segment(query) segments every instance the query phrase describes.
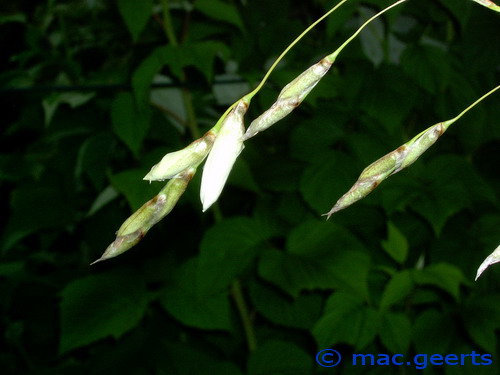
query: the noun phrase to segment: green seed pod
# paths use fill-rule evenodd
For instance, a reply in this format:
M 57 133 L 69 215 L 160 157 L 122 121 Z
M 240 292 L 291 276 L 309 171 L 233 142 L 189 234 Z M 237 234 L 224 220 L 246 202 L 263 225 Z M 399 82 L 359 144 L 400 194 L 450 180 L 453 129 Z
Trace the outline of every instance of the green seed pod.
M 201 138 L 193 142 L 182 150 L 166 154 L 159 163 L 152 167 L 149 173 L 144 178 L 144 180 L 153 181 L 162 181 L 173 177 L 190 167 L 198 166 L 208 154 L 214 142 L 216 134 L 212 131 L 209 131 Z
M 490 9 L 495 11 L 500 12 L 500 6 L 496 5 L 493 1 L 489 0 L 472 0 L 475 1 L 477 3 L 482 5 Z
M 386 155 L 385 155 L 365 168 L 361 174 L 358 180 L 362 180 L 374 177 L 383 176 L 384 179 L 394 173 L 396 169 L 401 163 L 401 159 L 406 153 L 407 149 L 405 144 L 397 149 Z
M 446 129 L 443 123 L 439 123 L 425 130 L 418 138 L 411 141 L 405 144 L 408 150 L 399 167 L 393 173 L 393 174 L 398 172 L 402 169 L 410 165 L 414 162 L 430 147 L 435 143 L 440 136 L 444 133 Z
M 169 181 L 159 194 L 147 202 L 127 219 L 122 225 L 117 232 L 117 236 L 114 242 L 110 244 L 101 257 L 91 264 L 117 256 L 128 250 L 134 246 L 144 237 L 151 227 L 157 223 L 164 217 L 171 212 L 181 196 L 185 191 L 196 170 L 195 168 L 188 168 L 188 169 Z
M 258 133 L 268 128 L 292 112 L 294 108 L 300 105 L 304 99 L 328 71 L 332 64 L 325 59 L 323 59 L 312 66 L 302 73 L 291 82 L 284 87 L 280 93 L 275 103 L 266 111 L 252 122 L 245 133 L 244 139 L 246 140 L 254 136 Z
M 340 198 L 328 213 L 322 215 L 327 217 L 328 220 L 331 215 L 349 206 L 368 195 L 370 193 L 378 186 L 383 179 L 379 179 L 369 178 L 371 179 L 359 180 L 351 187 L 351 189 Z

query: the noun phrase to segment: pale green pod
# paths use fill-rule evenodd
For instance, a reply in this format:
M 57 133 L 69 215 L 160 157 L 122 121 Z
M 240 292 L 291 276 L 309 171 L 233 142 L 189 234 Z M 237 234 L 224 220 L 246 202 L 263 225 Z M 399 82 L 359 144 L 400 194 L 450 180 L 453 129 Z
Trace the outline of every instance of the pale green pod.
M 410 165 L 414 162 L 430 147 L 434 144 L 441 135 L 445 132 L 446 128 L 443 123 L 439 123 L 425 130 L 418 138 L 407 143 L 404 145 L 408 148 L 405 156 L 402 160 L 401 165 L 392 173 L 396 173 Z
M 365 168 L 357 180 L 361 180 L 373 177 L 380 176 L 385 178 L 391 175 L 398 168 L 401 163 L 402 155 L 405 155 L 407 151 L 406 146 L 403 145 L 390 153 L 385 155 Z
M 493 1 L 489 0 L 472 0 L 475 1 L 477 3 L 482 5 L 490 9 L 495 11 L 500 12 L 500 6 L 496 5 Z
M 169 181 L 159 194 L 147 202 L 127 219 L 118 230 L 116 239 L 107 248 L 101 257 L 94 263 L 114 257 L 123 253 L 133 247 L 144 237 L 151 227 L 157 223 L 164 217 L 171 212 L 181 196 L 185 191 L 189 182 L 196 171 L 196 168 L 188 168 L 188 169 Z
M 275 103 L 266 111 L 252 122 L 245 133 L 244 139 L 246 140 L 254 136 L 258 133 L 268 128 L 292 112 L 305 98 L 328 71 L 332 64 L 325 59 L 323 59 L 310 67 L 289 83 L 282 89 Z
M 475 280 L 477 280 L 479 277 L 489 266 L 500 262 L 500 244 L 483 262 L 478 269 L 477 272 Z
M 351 189 L 340 198 L 328 213 L 322 215 L 327 217 L 328 220 L 331 215 L 349 206 L 365 197 L 375 189 L 380 183 L 384 178 L 377 179 L 375 178 L 371 178 L 363 180 L 358 180 L 351 188 Z
M 162 181 L 173 177 L 190 167 L 196 166 L 200 164 L 208 154 L 214 142 L 216 134 L 213 131 L 209 131 L 201 138 L 193 142 L 182 150 L 166 154 L 159 163 L 152 167 L 149 173 L 144 178 L 144 180 L 153 181 Z
M 311 66 L 283 88 L 278 97 L 277 101 L 294 98 L 298 98 L 299 104 L 305 98 L 332 66 L 332 63 L 323 58 L 317 63 Z
M 98 262 L 112 258 L 117 256 L 125 252 L 137 244 L 146 235 L 147 231 L 138 230 L 135 232 L 133 232 L 126 235 L 117 237 L 106 249 L 100 258 L 90 264 L 92 265 Z

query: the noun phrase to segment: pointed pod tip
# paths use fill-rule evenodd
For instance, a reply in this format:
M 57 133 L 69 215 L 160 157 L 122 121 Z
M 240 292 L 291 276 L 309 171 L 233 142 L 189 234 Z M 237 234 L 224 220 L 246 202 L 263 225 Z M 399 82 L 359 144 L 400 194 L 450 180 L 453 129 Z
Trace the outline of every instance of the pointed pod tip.
M 106 260 L 102 258 L 102 257 L 98 259 L 91 263 L 90 264 L 91 267 L 93 265 L 104 260 Z

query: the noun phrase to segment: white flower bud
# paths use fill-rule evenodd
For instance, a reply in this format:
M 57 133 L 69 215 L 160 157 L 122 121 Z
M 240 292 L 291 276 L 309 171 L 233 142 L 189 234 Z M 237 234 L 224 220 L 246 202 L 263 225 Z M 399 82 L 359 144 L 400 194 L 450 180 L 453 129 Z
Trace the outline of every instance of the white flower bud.
M 178 151 L 166 154 L 159 163 L 152 167 L 149 173 L 144 178 L 144 180 L 155 181 L 160 181 L 171 178 L 190 167 L 196 167 L 206 156 L 209 152 L 213 144 L 216 135 L 213 132 L 209 131 L 201 138 L 193 142 L 185 148 Z
M 200 197 L 203 207 L 203 213 L 216 201 L 221 193 L 227 179 L 235 161 L 243 149 L 243 137 L 244 131 L 243 116 L 249 106 L 245 101 L 241 100 L 229 113 L 222 123 L 218 134 L 217 135 L 211 151 L 206 161 L 203 172 L 202 177 L 200 193 Z

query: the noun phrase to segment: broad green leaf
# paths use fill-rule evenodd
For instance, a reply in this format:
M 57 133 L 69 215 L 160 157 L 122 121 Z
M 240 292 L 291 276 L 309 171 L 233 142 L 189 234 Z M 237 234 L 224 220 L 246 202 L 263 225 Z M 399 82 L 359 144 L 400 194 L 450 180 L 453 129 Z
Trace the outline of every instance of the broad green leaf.
M 311 355 L 289 342 L 275 341 L 265 341 L 263 344 L 258 346 L 257 350 L 252 353 L 248 361 L 248 375 L 266 375 L 270 374 L 277 375 L 305 375 L 312 374 L 313 364 Z
M 88 217 L 93 215 L 102 208 L 113 200 L 118 197 L 118 192 L 110 185 L 103 189 L 95 199 L 86 215 Z
M 228 292 L 226 289 L 214 288 L 204 285 L 205 281 L 197 279 L 198 258 L 193 258 L 184 264 L 174 275 L 174 284 L 166 286 L 161 292 L 160 299 L 162 306 L 175 318 L 184 324 L 193 327 L 210 330 L 230 330 L 231 324 L 229 313 L 230 308 Z
M 195 8 L 207 16 L 216 20 L 223 21 L 231 24 L 238 27 L 240 30 L 244 31 L 244 26 L 238 10 L 234 5 L 228 3 L 221 0 L 197 0 L 195 3 Z
M 216 290 L 225 290 L 232 280 L 242 272 L 253 260 L 256 256 L 259 249 L 258 245 L 275 234 L 274 233 L 272 227 L 267 226 L 266 223 L 255 219 L 243 217 L 236 217 L 223 220 L 205 232 L 200 246 L 199 265 L 197 272 L 197 276 L 201 286 L 208 292 Z
M 368 291 L 367 280 L 370 263 L 370 257 L 364 253 L 363 245 L 358 242 L 356 238 L 344 228 L 337 226 L 332 223 L 312 220 L 302 224 L 291 232 L 287 242 L 287 252 L 272 250 L 262 253 L 259 264 L 259 274 L 265 279 L 278 286 L 291 295 L 296 297 L 301 290 L 327 289 L 338 287 L 360 296 L 368 300 Z
M 78 107 L 86 103 L 95 96 L 95 93 L 64 92 L 66 93 L 55 93 L 44 99 L 42 103 L 44 111 L 45 119 L 45 126 L 49 126 L 55 113 L 61 104 L 67 104 L 73 109 Z
M 154 77 L 158 73 L 165 62 L 163 61 L 162 56 L 166 51 L 174 47 L 169 45 L 164 47 L 159 47 L 153 51 L 150 55 L 143 60 L 132 74 L 132 85 L 136 101 L 143 105 L 149 103 L 150 93 L 150 87 Z
M 357 150 L 357 154 L 362 154 L 362 152 L 371 153 L 378 150 L 384 145 L 384 149 L 377 153 L 378 155 L 370 160 L 365 160 L 365 163 L 370 163 L 376 160 L 383 155 L 398 147 L 401 143 L 401 127 L 405 122 L 407 117 L 413 111 L 414 107 L 413 103 L 418 100 L 418 92 L 414 87 L 414 83 L 397 68 L 393 65 L 382 64 L 376 71 L 369 71 L 369 73 L 362 83 L 362 90 L 359 94 L 360 98 L 357 107 L 365 112 L 379 122 L 375 124 L 374 130 L 368 134 L 372 139 L 372 145 L 368 148 Z M 390 134 L 395 136 L 393 139 L 389 138 L 382 132 L 376 129 L 381 126 Z M 403 101 L 399 99 L 403 97 L 407 99 Z M 394 102 L 400 103 L 394 107 Z M 357 134 L 352 135 L 356 137 L 361 136 Z M 368 132 L 363 130 L 362 135 Z M 353 76 L 348 78 L 352 80 Z
M 231 173 L 227 181 L 228 185 L 234 186 L 250 191 L 255 192 L 259 192 L 259 187 L 255 179 L 247 162 L 243 159 L 239 157 L 235 163 L 231 171 Z
M 155 196 L 166 183 L 149 183 L 143 180 L 146 171 L 139 169 L 131 169 L 111 176 L 110 178 L 114 188 L 125 196 L 132 210 L 135 211 L 141 207 L 146 202 Z
M 330 151 L 316 157 L 314 163 L 307 167 L 303 173 L 300 184 L 300 190 L 305 200 L 317 213 L 322 214 L 326 213 L 334 204 L 350 187 L 357 180 L 356 171 L 356 165 L 352 159 L 340 153 Z
M 323 302 L 323 298 L 317 294 L 304 294 L 292 299 L 288 296 L 281 293 L 270 286 L 258 283 L 254 283 L 250 285 L 250 297 L 256 310 L 263 316 L 276 324 L 295 328 L 310 329 L 313 325 L 320 315 Z
M 500 295 L 495 294 L 480 296 L 471 296 L 464 302 L 464 306 L 460 310 L 463 322 L 468 333 L 477 345 L 483 348 L 489 353 L 494 353 L 496 349 L 496 344 L 497 340 L 495 330 L 500 328 Z
M 111 153 L 111 149 L 114 143 L 113 137 L 108 133 L 100 134 L 88 138 L 81 146 L 79 150 L 74 173 L 76 178 L 81 178 L 83 175 L 89 178 L 97 189 L 103 188 L 108 181 L 107 178 L 107 163 Z
M 403 53 L 401 59 L 401 66 L 404 72 L 410 77 L 419 85 L 424 89 L 430 93 L 434 93 L 438 91 L 443 91 L 448 85 L 451 72 L 450 65 L 442 63 L 447 60 L 447 56 L 444 50 L 437 47 L 428 45 L 409 45 Z
M 149 129 L 150 113 L 146 107 L 139 107 L 131 94 L 127 93 L 119 93 L 113 102 L 111 110 L 111 117 L 114 131 L 117 135 L 129 148 L 136 156 L 138 155 L 144 139 Z
M 378 330 L 379 320 L 377 312 L 373 309 L 364 305 L 361 299 L 353 295 L 340 292 L 336 292 L 328 299 L 326 307 L 322 317 L 317 322 L 311 332 L 315 338 L 319 348 L 328 348 L 340 343 L 346 343 L 352 345 L 358 350 L 362 349 L 367 345 L 373 341 Z
M 392 222 L 388 222 L 388 235 L 387 240 L 382 241 L 382 246 L 385 251 L 397 262 L 401 264 L 406 260 L 408 253 L 409 246 L 405 236 Z
M 393 353 L 407 353 L 411 342 L 412 326 L 410 320 L 406 315 L 401 313 L 385 312 L 380 319 L 380 326 L 379 335 L 383 345 Z
M 129 0 L 118 0 L 118 5 L 119 11 L 134 41 L 138 41 L 137 40 L 140 34 L 148 22 L 148 21 L 151 16 L 153 8 L 153 0 L 143 0 L 139 1 Z
M 412 275 L 415 282 L 421 285 L 431 285 L 450 293 L 455 299 L 459 299 L 459 287 L 467 282 L 461 270 L 451 264 L 443 263 L 436 264 L 432 264 L 421 270 L 413 270 Z
M 291 130 L 290 141 L 290 153 L 295 159 L 306 161 L 312 161 L 321 153 L 327 152 L 330 147 L 341 139 L 344 133 L 343 128 L 347 116 L 340 114 L 332 122 L 331 115 L 331 109 L 319 106 L 312 119 L 302 121 Z
M 10 248 L 23 238 L 41 229 L 58 228 L 63 228 L 71 222 L 74 218 L 75 211 L 74 202 L 68 200 L 60 186 L 53 186 L 42 183 L 34 184 L 23 185 L 12 192 L 10 205 L 12 212 L 2 233 L 2 247 L 4 251 Z
M 454 340 L 458 340 L 458 334 L 459 330 L 455 321 L 452 315 L 438 312 L 434 310 L 427 310 L 417 317 L 413 327 L 413 341 L 414 341 L 417 353 L 450 353 L 449 347 Z
M 365 55 L 374 65 L 376 67 L 382 63 L 384 59 L 384 38 L 385 40 L 384 26 L 380 18 L 377 18 L 368 25 L 359 36 L 362 48 Z M 360 25 L 371 17 L 375 15 L 376 12 L 366 7 L 360 6 L 360 14 L 359 23 Z
M 421 181 L 417 188 L 420 194 L 411 201 L 411 207 L 429 221 L 438 235 L 447 221 L 451 216 L 466 208 L 474 209 L 474 201 L 487 202 L 491 204 L 497 203 L 497 199 L 494 192 L 477 173 L 465 158 L 454 155 L 441 155 L 432 159 L 419 174 Z
M 135 277 L 132 271 L 122 272 L 116 271 L 108 274 L 93 275 L 71 281 L 62 291 L 60 308 L 61 314 L 61 326 L 60 353 L 64 353 L 76 348 L 87 345 L 98 340 L 111 336 L 117 338 L 136 326 L 142 318 L 147 306 L 146 290 L 143 281 L 139 278 Z
M 385 287 L 381 298 L 380 305 L 380 309 L 383 310 L 387 309 L 391 306 L 399 302 L 409 295 L 413 288 L 414 284 L 411 278 L 411 272 L 408 270 L 404 270 L 399 272 L 392 276 L 392 277 Z

